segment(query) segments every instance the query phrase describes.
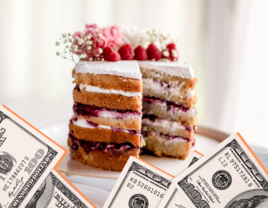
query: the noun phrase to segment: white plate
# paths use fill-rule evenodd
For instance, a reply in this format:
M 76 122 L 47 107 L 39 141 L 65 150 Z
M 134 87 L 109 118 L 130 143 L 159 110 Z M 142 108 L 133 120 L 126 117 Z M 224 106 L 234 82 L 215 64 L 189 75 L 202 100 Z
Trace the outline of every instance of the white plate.
M 116 179 L 120 176 L 120 172 L 109 171 L 87 166 L 80 163 L 72 159 L 68 153 L 58 166 L 58 170 L 64 173 L 68 176 L 75 175 L 103 178 Z M 201 132 L 204 135 L 197 134 L 196 135 L 196 142 L 194 148 L 201 153 L 205 154 L 215 147 L 222 139 L 227 138 L 228 135 L 221 132 L 209 129 L 202 127 L 198 127 L 198 132 Z M 47 126 L 39 129 L 44 133 L 56 142 L 63 147 L 68 150 L 67 141 L 69 129 L 68 128 L 68 121 L 66 122 L 58 123 Z M 141 159 L 173 175 L 177 175 L 180 167 L 184 160 L 179 160 L 168 158 L 163 157 L 161 158 L 149 155 L 141 155 Z
M 82 185 L 81 184 L 73 183 L 92 203 L 99 208 L 103 207 L 104 204 L 109 195 L 109 192 L 94 187 Z

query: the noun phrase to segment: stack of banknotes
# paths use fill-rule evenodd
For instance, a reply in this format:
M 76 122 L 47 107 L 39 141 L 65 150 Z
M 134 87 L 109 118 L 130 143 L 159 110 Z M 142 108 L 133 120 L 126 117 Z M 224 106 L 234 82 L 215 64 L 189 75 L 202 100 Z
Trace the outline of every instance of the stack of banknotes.
M 61 147 L 21 118 L 5 106 L 0 106 L 0 208 L 75 208 L 89 208 L 96 207 L 77 189 L 56 169 L 57 165 L 67 152 Z
M 200 153 L 196 151 L 191 152 L 183 164 L 177 176 L 173 176 L 135 157 L 131 157 L 127 163 L 115 185 L 106 202 L 103 208 L 116 208 L 120 207 L 129 208 L 221 208 L 268 208 L 268 172 L 264 167 L 239 133 L 236 133 L 227 138 L 209 153 L 204 156 Z

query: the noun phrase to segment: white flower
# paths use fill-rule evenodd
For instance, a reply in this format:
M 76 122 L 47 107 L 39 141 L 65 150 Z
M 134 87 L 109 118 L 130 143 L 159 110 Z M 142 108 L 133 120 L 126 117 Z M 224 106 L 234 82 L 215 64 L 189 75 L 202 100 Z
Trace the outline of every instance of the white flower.
M 68 33 L 68 36 L 71 36 L 71 33 Z
M 71 48 L 70 47 L 69 52 L 73 52 L 73 48 Z
M 79 38 L 77 41 L 78 44 L 81 45 L 82 45 L 84 41 L 82 41 L 84 40 Z
M 55 45 L 56 43 L 56 46 L 58 46 L 60 45 L 60 42 L 56 41 Z
M 81 54 L 81 58 L 86 58 L 87 57 L 86 54 Z
M 100 31 L 97 29 L 95 29 L 95 33 L 98 33 Z
M 90 33 L 83 39 L 86 40 L 90 40 L 92 37 L 91 33 Z
M 66 34 L 65 33 L 61 35 L 63 36 L 61 37 L 66 38 Z
M 103 51 L 100 47 L 98 50 L 98 51 L 100 54 L 104 52 Z
M 79 50 L 76 48 L 75 47 L 73 51 L 76 52 Z
M 75 49 L 78 49 L 78 45 L 73 45 L 74 50 Z
M 60 52 L 56 52 L 56 55 L 59 56 L 60 54 Z
M 64 39 L 64 44 L 68 42 L 68 39 Z
M 93 43 L 93 41 L 86 41 L 87 46 L 88 45 L 92 45 Z
M 89 62 L 90 61 L 94 60 L 91 58 L 93 57 L 89 58 Z
M 70 38 L 68 39 L 70 43 L 73 41 L 72 38 Z
M 100 34 L 98 34 L 98 37 L 101 38 L 103 36 Z
M 89 46 L 88 45 L 87 50 L 91 50 L 91 46 Z

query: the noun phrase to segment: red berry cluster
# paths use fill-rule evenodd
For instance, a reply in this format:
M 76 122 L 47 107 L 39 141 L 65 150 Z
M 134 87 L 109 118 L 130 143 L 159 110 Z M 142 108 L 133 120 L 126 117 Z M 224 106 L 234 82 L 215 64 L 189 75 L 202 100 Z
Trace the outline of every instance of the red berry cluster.
M 110 47 L 105 47 L 103 50 L 102 57 L 103 55 L 104 60 L 109 61 L 117 61 L 121 60 L 120 54 L 111 47 L 109 46 Z
M 178 59 L 178 53 L 176 47 L 177 46 L 173 43 L 168 44 L 165 50 L 161 51 L 157 48 L 155 44 L 151 43 L 146 50 L 143 46 L 139 46 L 134 50 L 131 44 L 125 44 L 119 48 L 118 52 L 113 49 L 109 47 L 104 48 L 102 55 L 105 61 L 109 61 L 130 60 L 134 60 L 132 59 L 139 60 L 153 60 L 157 61 L 161 59 L 162 58 L 166 58 L 172 61 L 177 61 Z

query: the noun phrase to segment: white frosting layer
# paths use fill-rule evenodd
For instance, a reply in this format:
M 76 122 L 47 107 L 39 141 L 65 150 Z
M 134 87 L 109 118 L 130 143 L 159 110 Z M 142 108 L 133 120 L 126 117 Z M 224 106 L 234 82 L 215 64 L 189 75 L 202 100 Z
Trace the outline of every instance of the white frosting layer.
M 96 128 L 100 128 L 111 129 L 111 127 L 103 125 L 98 125 L 98 127 L 95 127 L 89 124 L 86 119 L 77 119 L 77 121 L 73 121 L 74 124 L 81 127 L 86 128 L 93 128 L 91 129 Z
M 182 138 L 179 138 L 168 140 L 164 137 L 166 136 L 160 136 L 159 134 L 155 133 L 150 133 L 157 137 L 158 141 L 162 142 L 160 143 L 165 143 L 162 145 L 167 146 L 171 145 L 172 146 L 177 145 L 183 142 L 188 142 L 188 141 Z M 145 142 L 146 144 L 147 137 L 144 137 Z
M 120 94 L 127 97 L 140 96 L 142 96 L 142 93 L 140 92 L 125 92 L 121 90 L 106 89 L 102 89 L 98 87 L 89 85 L 80 84 L 79 87 L 81 91 L 84 87 L 86 91 L 91 92 L 101 93 L 114 94 Z
M 163 128 L 169 130 L 169 132 L 172 132 L 178 130 L 178 129 L 185 130 L 185 126 L 181 124 L 181 122 L 168 121 L 168 120 L 160 118 L 157 118 L 153 121 L 152 122 L 149 118 L 145 118 L 141 120 L 143 125 L 148 125 L 157 129 L 158 128 Z
M 126 78 L 141 79 L 142 76 L 140 71 L 139 66 L 137 61 L 119 61 L 115 62 L 97 61 L 79 61 L 75 68 L 76 73 L 80 73 L 101 74 L 106 74 L 110 75 L 126 77 Z
M 119 119 L 119 117 L 121 117 L 124 113 L 115 112 L 106 110 L 99 112 L 99 116 L 102 117 L 106 117 Z M 128 119 L 137 119 L 137 118 L 141 119 L 142 115 L 140 115 L 128 113 L 129 114 L 125 114 L 125 118 Z
M 100 125 L 99 125 L 96 127 L 89 124 L 86 119 L 77 119 L 77 121 L 73 121 L 74 124 L 81 127 L 86 128 L 92 128 L 90 129 L 97 128 L 112 129 L 110 126 Z M 129 133 L 129 131 L 124 129 L 121 129 L 119 130 L 127 133 Z
M 190 109 L 186 111 L 184 111 L 176 107 L 173 107 L 173 105 L 169 111 L 168 109 L 168 114 L 172 117 L 176 116 L 173 114 L 177 114 L 177 116 L 185 116 L 193 118 L 196 117 L 197 113 L 197 109 L 195 108 Z
M 197 116 L 197 109 L 195 107 L 191 109 L 186 110 L 188 111 L 183 111 L 181 108 L 174 106 L 173 105 L 168 108 L 167 103 L 165 101 L 159 100 L 153 100 L 152 104 L 151 102 L 145 104 L 147 105 L 151 105 L 155 107 L 152 108 L 156 108 L 160 109 L 161 112 L 166 111 L 165 113 L 172 118 L 175 119 L 182 116 L 193 118 Z M 153 114 L 156 112 L 152 111 L 147 111 L 146 114 Z
M 167 96 L 173 96 L 180 97 L 182 100 L 185 96 L 188 100 L 189 99 L 195 95 L 195 90 L 191 90 L 184 92 L 186 91 L 181 92 L 181 88 L 183 87 L 184 83 L 181 83 L 179 86 L 175 87 L 174 86 L 168 87 L 168 84 L 167 84 L 163 82 L 161 83 L 151 78 L 143 78 L 143 89 L 151 89 L 149 90 L 159 94 Z
M 155 70 L 161 73 L 162 74 L 166 74 L 170 75 L 177 76 L 188 79 L 193 79 L 194 77 L 194 71 L 188 64 L 180 62 L 170 62 L 152 61 L 138 61 L 140 68 L 152 70 Z

